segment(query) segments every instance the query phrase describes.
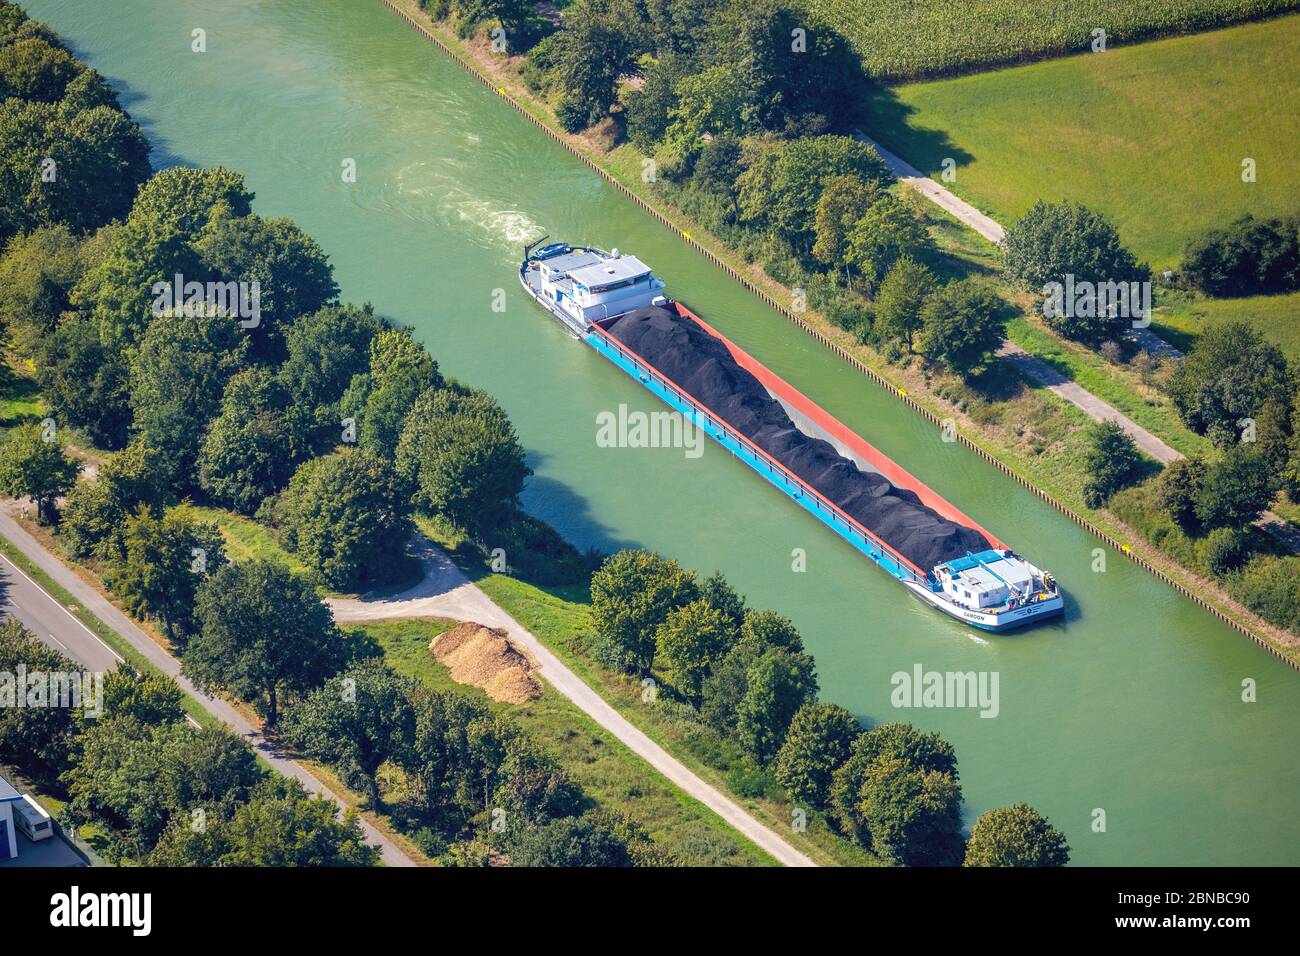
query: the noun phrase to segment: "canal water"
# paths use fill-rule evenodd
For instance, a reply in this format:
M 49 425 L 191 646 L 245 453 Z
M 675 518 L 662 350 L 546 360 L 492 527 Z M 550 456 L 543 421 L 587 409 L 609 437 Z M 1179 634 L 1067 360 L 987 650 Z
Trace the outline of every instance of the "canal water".
M 524 503 L 580 546 L 655 548 L 705 572 L 720 568 L 753 603 L 790 614 L 816 657 L 823 696 L 872 721 L 903 719 L 944 734 L 957 748 L 969 819 L 989 807 L 1025 799 L 1067 833 L 1075 862 L 1087 864 L 1294 864 L 1300 862 L 1300 676 L 1115 553 L 1104 552 L 1105 572 L 1094 571 L 1099 542 L 963 448 L 941 442 L 936 430 L 743 290 L 514 112 L 376 0 L 115 0 L 24 0 L 32 15 L 46 20 L 116 85 L 155 145 L 154 164 L 224 165 L 245 173 L 262 215 L 291 217 L 324 244 L 345 296 L 413 326 L 447 373 L 496 394 L 515 422 L 533 468 Z M 515 273 L 522 243 L 543 234 L 635 252 L 669 281 L 669 291 L 981 523 L 1059 577 L 1069 599 L 1063 622 L 988 641 L 926 607 L 716 445 L 691 458 L 681 449 L 598 448 L 595 417 L 602 411 L 658 411 L 656 400 L 522 296 Z M 975 709 L 901 709 L 891 706 L 891 674 L 924 670 L 997 673 L 998 714 L 985 718 Z M 1241 701 L 1245 679 L 1256 681 L 1258 702 Z M 206 30 L 206 53 L 191 52 L 195 29 Z M 355 162 L 356 182 L 341 176 L 347 161 Z M 504 289 L 505 312 L 492 308 Z

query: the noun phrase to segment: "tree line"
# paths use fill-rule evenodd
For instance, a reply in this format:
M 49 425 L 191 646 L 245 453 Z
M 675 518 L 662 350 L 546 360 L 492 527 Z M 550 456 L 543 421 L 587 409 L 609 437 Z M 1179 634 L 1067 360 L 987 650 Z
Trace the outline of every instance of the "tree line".
M 819 701 L 815 664 L 792 621 L 774 611 L 751 608 L 719 572 L 704 578 L 655 553 L 627 548 L 609 557 L 591 578 L 591 654 L 603 664 L 636 678 L 656 692 L 655 700 L 683 709 L 685 718 L 738 745 L 749 765 L 731 769 L 728 782 L 744 796 L 766 795 L 771 782 L 805 814 L 819 815 L 843 837 L 869 849 L 886 862 L 905 865 L 1057 866 L 1069 861 L 1065 837 L 1029 806 L 1020 804 L 983 813 L 966 839 L 962 833 L 960 788 L 954 749 L 940 737 L 894 721 L 866 729 L 844 707 Z

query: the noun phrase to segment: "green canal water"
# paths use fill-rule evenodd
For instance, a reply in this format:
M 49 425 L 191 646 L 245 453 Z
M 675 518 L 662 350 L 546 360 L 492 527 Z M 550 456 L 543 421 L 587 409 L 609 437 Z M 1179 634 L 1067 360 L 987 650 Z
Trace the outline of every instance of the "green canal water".
M 1300 763 L 1294 738 L 1300 725 L 1300 676 L 1119 556 L 1108 552 L 1105 573 L 1092 571 L 1097 541 L 967 451 L 939 440 L 938 432 L 729 280 L 447 59 L 377 0 L 86 1 L 25 0 L 31 15 L 45 19 L 123 91 L 124 103 L 156 143 L 155 164 L 221 164 L 245 172 L 262 214 L 291 216 L 324 245 L 345 295 L 415 327 L 448 373 L 498 395 L 515 422 L 534 468 L 524 503 L 581 546 L 648 546 L 705 571 L 719 568 L 754 602 L 792 615 L 816 656 L 824 696 L 873 721 L 904 719 L 941 732 L 957 746 L 969 818 L 989 807 L 1026 799 L 1066 832 L 1078 864 L 1279 864 L 1300 862 Z M 930 610 L 716 445 L 690 460 L 679 450 L 598 448 L 596 413 L 619 408 L 659 410 L 651 396 L 524 298 L 515 275 L 520 243 L 542 233 L 634 251 L 667 279 L 672 293 L 1002 538 L 1057 574 L 1069 598 L 1063 622 L 990 641 Z M 998 672 L 1001 709 L 991 720 L 970 709 L 894 709 L 889 677 L 920 664 L 927 670 Z M 1258 681 L 1258 703 L 1240 701 L 1243 678 Z M 206 29 L 207 53 L 191 53 L 191 31 Z M 807 571 L 792 571 L 793 549 L 806 552 Z M 356 183 L 341 180 L 346 159 L 356 160 Z M 506 312 L 491 309 L 495 289 L 505 289 Z M 1105 810 L 1105 833 L 1092 829 L 1096 809 Z

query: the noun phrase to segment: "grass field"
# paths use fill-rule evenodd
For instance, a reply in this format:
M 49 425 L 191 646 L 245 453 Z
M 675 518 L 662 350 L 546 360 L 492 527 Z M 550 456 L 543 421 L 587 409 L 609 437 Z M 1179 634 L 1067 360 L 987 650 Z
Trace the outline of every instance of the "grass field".
M 1187 36 L 981 74 L 898 87 L 872 103 L 868 133 L 921 169 L 934 175 L 949 156 L 958 164 L 953 190 L 1005 223 L 1013 222 L 1038 200 L 1074 199 L 1104 212 L 1116 222 L 1127 245 L 1158 269 L 1175 267 L 1188 238 L 1249 211 L 1258 215 L 1300 212 L 1294 185 L 1298 166 L 1295 145 L 1300 139 L 1300 15 Z M 1242 182 L 1242 159 L 1256 160 L 1257 182 Z
M 901 79 L 946 75 L 1090 50 L 1095 29 L 1105 29 L 1109 47 L 1158 36 L 1193 32 L 1298 8 L 1296 0 L 968 0 L 960 5 L 943 0 L 809 0 L 809 8 L 821 14 L 849 39 L 871 73 L 882 78 Z
M 1288 295 L 1260 296 L 1237 299 L 1207 299 L 1199 297 L 1165 296 L 1153 315 L 1152 330 L 1185 352 L 1189 349 L 1205 326 L 1228 320 L 1246 321 L 1282 349 L 1289 361 L 1300 366 L 1300 292 Z

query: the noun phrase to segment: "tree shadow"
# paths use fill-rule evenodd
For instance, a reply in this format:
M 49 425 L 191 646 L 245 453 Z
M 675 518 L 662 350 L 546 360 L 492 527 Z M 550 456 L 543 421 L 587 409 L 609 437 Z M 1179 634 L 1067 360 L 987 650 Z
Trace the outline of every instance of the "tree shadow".
M 928 175 L 942 170 L 944 159 L 952 159 L 957 167 L 968 165 L 974 158 L 972 154 L 955 144 L 945 131 L 912 126 L 911 117 L 916 111 L 915 107 L 902 102 L 891 87 L 871 83 L 864 91 L 865 101 L 862 106 L 865 133 L 887 149 Z
M 148 95 L 132 87 L 121 78 L 100 72 L 100 74 L 116 93 L 121 107 L 141 129 L 150 147 L 150 162 L 154 171 L 178 165 L 191 165 L 179 154 L 175 152 L 152 120 L 141 117 L 134 108 L 146 101 Z M 93 53 L 73 41 L 65 35 L 61 35 L 62 41 L 72 55 L 87 65 L 95 68 Z

